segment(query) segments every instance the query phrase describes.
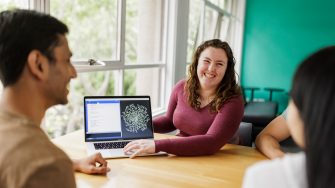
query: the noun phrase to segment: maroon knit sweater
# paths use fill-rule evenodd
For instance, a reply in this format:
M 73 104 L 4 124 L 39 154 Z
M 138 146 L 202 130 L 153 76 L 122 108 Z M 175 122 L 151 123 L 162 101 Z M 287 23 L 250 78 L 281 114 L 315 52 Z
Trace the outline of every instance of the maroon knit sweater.
M 156 152 L 163 151 L 172 154 L 184 156 L 206 155 L 210 155 L 216 152 L 233 137 L 234 134 L 237 130 L 242 119 L 244 108 L 242 96 L 237 96 L 230 99 L 225 102 L 218 113 L 209 112 L 209 105 L 206 106 L 197 111 L 190 106 L 187 101 L 184 90 L 185 80 L 181 80 L 176 84 L 170 97 L 167 113 L 163 116 L 153 119 L 154 131 L 158 133 L 164 133 L 179 129 L 180 133 L 178 134 L 179 138 L 166 139 L 160 140 L 155 140 Z

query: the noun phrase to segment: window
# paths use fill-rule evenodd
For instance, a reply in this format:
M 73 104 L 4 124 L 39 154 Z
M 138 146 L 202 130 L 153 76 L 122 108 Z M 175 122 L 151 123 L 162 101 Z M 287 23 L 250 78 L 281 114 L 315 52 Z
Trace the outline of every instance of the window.
M 21 8 L 28 8 L 29 6 L 29 0 L 1 0 L 0 3 L 0 11 L 7 10 L 5 9 Z
M 50 3 L 50 14 L 63 21 L 69 28 L 70 32 L 68 36 L 69 45 L 72 49 L 74 55 L 73 57 L 73 61 L 92 59 L 109 60 L 118 60 L 118 56 L 117 52 L 118 48 L 118 21 L 118 1 L 92 1 L 90 0 L 76 1 L 51 0 Z
M 197 46 L 199 46 L 203 41 L 215 38 L 218 38 L 229 43 L 234 52 L 237 61 L 237 65 L 236 72 L 240 73 L 240 57 L 242 45 L 242 37 L 244 18 L 244 11 L 245 1 L 221 0 L 191 0 L 190 3 L 190 7 L 189 22 L 187 62 L 191 64 L 193 53 Z
M 89 0 L 72 1 L 54 0 L 1 0 L 0 9 L 6 9 L 10 7 L 18 7 L 34 9 L 38 11 L 49 13 L 66 23 L 70 30 L 68 41 L 74 55 L 72 61 L 78 71 L 78 77 L 71 82 L 67 105 L 61 105 L 49 108 L 43 121 L 42 126 L 50 137 L 56 137 L 83 127 L 83 96 L 94 95 L 150 95 L 154 115 L 164 111 L 170 96 L 171 90 L 175 83 L 186 76 L 185 72 L 186 62 L 190 62 L 191 55 L 195 47 L 206 38 L 217 36 L 225 40 L 232 37 L 228 33 L 237 33 L 231 31 L 233 21 L 232 16 L 240 5 L 231 0 L 194 0 L 190 1 L 184 0 L 155 0 L 151 1 L 133 0 L 103 0 L 99 1 Z M 204 24 L 214 29 L 204 39 L 200 33 Z M 91 65 L 87 62 L 91 59 L 102 61 L 104 65 Z
M 163 45 L 165 37 L 165 1 L 161 0 L 140 2 L 136 0 L 93 1 L 89 0 L 71 1 L 54 0 L 50 2 L 50 14 L 56 17 L 66 23 L 70 30 L 68 38 L 70 47 L 74 55 L 72 59 L 73 64 L 77 67 L 78 77 L 71 84 L 70 95 L 68 96 L 69 102 L 66 106 L 58 106 L 51 108 L 47 111 L 43 126 L 50 136 L 55 137 L 83 127 L 83 109 L 82 104 L 83 96 L 88 95 L 150 95 L 153 110 L 163 108 L 164 103 L 162 102 L 161 93 L 164 88 L 164 71 L 166 62 L 164 62 L 164 50 Z M 89 66 L 87 63 L 88 59 L 95 59 L 105 62 L 105 66 Z

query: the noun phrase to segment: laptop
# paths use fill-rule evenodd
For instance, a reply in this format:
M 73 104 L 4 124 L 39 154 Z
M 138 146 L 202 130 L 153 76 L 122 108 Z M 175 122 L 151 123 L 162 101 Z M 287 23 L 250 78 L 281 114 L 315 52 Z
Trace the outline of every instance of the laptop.
M 84 96 L 84 121 L 85 141 L 87 148 L 87 153 L 90 155 L 94 153 L 100 152 L 104 158 L 112 158 L 129 157 L 128 155 L 124 154 L 123 149 L 130 141 L 141 139 L 154 139 L 150 98 L 149 96 Z M 161 153 L 149 154 L 150 155 L 158 155 L 167 154 L 164 152 L 159 152 Z

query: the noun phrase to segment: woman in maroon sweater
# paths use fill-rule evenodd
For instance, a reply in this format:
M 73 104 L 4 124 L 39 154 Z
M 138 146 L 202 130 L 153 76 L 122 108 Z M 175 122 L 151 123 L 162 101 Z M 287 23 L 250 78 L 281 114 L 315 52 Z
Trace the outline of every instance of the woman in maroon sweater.
M 189 75 L 188 79 L 179 81 L 174 88 L 170 98 L 167 113 L 163 116 L 156 118 L 153 122 L 155 132 L 162 133 L 166 133 L 178 129 L 180 138 L 176 138 L 159 140 L 139 140 L 129 143 L 124 149 L 125 153 L 129 154 L 133 157 L 146 153 L 153 153 L 163 151 L 172 154 L 183 156 L 210 155 L 216 153 L 226 143 L 232 138 L 237 130 L 242 119 L 244 106 L 240 88 L 236 82 L 234 66 L 235 62 L 232 51 L 228 43 L 220 41 L 219 39 L 214 39 L 205 42 L 197 48 L 194 54 L 192 63 L 189 68 Z

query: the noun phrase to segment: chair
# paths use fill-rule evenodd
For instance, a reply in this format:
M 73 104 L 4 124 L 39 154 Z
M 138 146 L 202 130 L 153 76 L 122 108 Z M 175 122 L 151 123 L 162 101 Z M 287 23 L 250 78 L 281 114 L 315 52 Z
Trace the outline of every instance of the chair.
M 252 123 L 242 122 L 241 121 L 239 128 L 237 132 L 238 132 L 239 138 L 239 145 L 247 146 L 251 147 L 252 145 Z
M 258 101 L 254 101 L 254 92 L 255 90 L 259 90 L 259 88 L 253 87 L 247 87 L 242 89 L 242 91 L 247 90 L 251 90 L 251 97 L 249 102 L 245 102 L 245 103 L 244 113 L 242 121 L 244 122 L 248 122 L 253 124 L 252 136 L 252 140 L 255 140 L 256 136 L 260 133 L 265 126 L 276 117 L 278 109 L 278 103 L 273 101 Z M 270 96 L 272 100 L 272 92 L 270 92 Z M 243 95 L 245 99 L 245 95 L 243 94 Z
M 275 88 L 271 88 L 267 87 L 268 88 L 264 88 L 264 90 L 269 91 L 269 101 L 272 101 L 272 96 L 273 92 L 284 92 L 284 89 Z

